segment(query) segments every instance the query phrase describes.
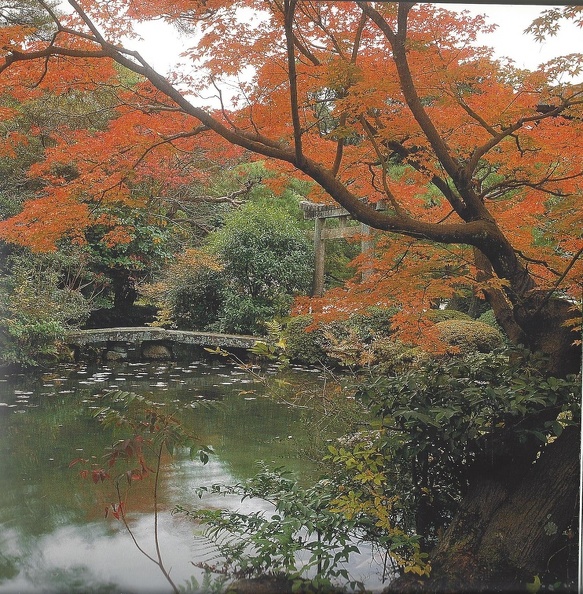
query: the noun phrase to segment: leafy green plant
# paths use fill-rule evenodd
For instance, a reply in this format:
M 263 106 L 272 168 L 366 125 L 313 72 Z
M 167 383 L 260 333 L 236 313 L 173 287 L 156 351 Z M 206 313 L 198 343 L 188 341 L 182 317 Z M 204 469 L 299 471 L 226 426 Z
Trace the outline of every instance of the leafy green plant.
M 214 543 L 222 558 L 216 565 L 204 567 L 210 571 L 238 578 L 283 575 L 298 585 L 307 579 L 316 592 L 326 592 L 336 578 L 342 578 L 352 589 L 364 587 L 351 577 L 343 565 L 353 553 L 358 553 L 359 524 L 331 510 L 329 505 L 335 494 L 328 481 L 320 481 L 312 487 L 304 489 L 280 468 L 271 470 L 264 466 L 255 477 L 244 483 L 231 486 L 216 485 L 199 488 L 198 495 L 203 498 L 204 493 L 239 495 L 242 499 L 259 498 L 272 504 L 274 511 L 246 514 L 235 511 L 202 509 L 190 510 L 180 507 L 174 511 L 206 525 L 205 536 Z
M 133 305 L 138 296 L 138 285 L 149 279 L 171 258 L 175 232 L 174 226 L 168 224 L 166 217 L 159 215 L 156 205 L 152 204 L 140 209 L 114 204 L 100 207 L 95 213 L 96 222 L 86 230 L 84 250 L 89 267 L 99 275 L 104 286 L 104 294 L 108 299 L 110 307 L 123 312 Z
M 371 375 L 367 381 L 361 376 L 355 389 L 358 396 L 366 402 L 377 419 L 371 444 L 384 459 L 383 468 L 391 494 L 399 499 L 403 506 L 400 516 L 405 532 L 414 531 L 425 536 L 424 547 L 428 547 L 456 509 L 458 500 L 469 479 L 467 472 L 477 459 L 493 465 L 497 462 L 491 458 L 499 445 L 533 441 L 541 447 L 561 434 L 565 426 L 578 422 L 580 413 L 577 395 L 580 384 L 574 376 L 563 379 L 544 376 L 540 359 L 523 351 L 504 351 L 489 354 L 475 353 L 462 357 L 449 357 L 427 360 L 410 370 L 402 370 L 394 376 Z M 352 451 L 332 450 L 332 460 L 346 470 L 366 461 L 366 449 L 359 445 Z M 361 475 L 350 479 L 362 484 L 365 476 Z M 343 505 L 349 505 L 344 496 Z
M 377 341 L 386 339 L 391 333 L 391 318 L 397 310 L 392 308 L 370 307 L 363 313 L 354 314 L 345 320 L 324 324 L 313 327 L 313 317 L 309 315 L 301 315 L 290 318 L 284 325 L 283 333 L 285 337 L 287 354 L 290 359 L 302 363 L 312 365 L 346 365 L 363 364 L 362 354 L 367 361 L 375 360 L 374 353 L 375 345 Z
M 479 321 L 459 319 L 450 319 L 436 323 L 439 337 L 447 344 L 463 354 L 472 351 L 485 352 L 490 352 L 502 346 L 503 342 L 503 337 L 500 331 L 491 325 Z
M 374 364 L 374 373 L 378 375 L 393 375 L 416 368 L 432 357 L 419 346 L 411 346 L 391 337 L 380 337 L 373 342 L 370 347 L 372 354 L 372 360 Z
M 208 330 L 217 320 L 222 301 L 221 288 L 223 284 L 221 273 L 222 267 L 215 258 L 202 250 L 188 249 L 175 257 L 155 283 L 142 287 L 141 293 L 159 305 L 159 313 L 155 325 L 175 327 L 190 330 Z
M 502 329 L 498 323 L 495 316 L 493 309 L 489 309 L 482 313 L 479 317 L 477 321 L 487 324 L 491 326 L 499 331 L 503 333 Z M 508 342 L 508 339 L 505 340 Z
M 285 366 L 289 364 L 289 359 L 287 353 L 287 341 L 283 334 L 283 325 L 276 320 L 264 323 L 267 329 L 267 336 L 265 341 L 259 340 L 248 350 L 251 354 L 262 359 L 277 363 L 281 367 Z
M 76 327 L 86 319 L 92 308 L 92 298 L 83 295 L 77 283 L 71 279 L 71 272 L 61 254 L 35 254 L 25 252 L 8 258 L 8 271 L 0 280 L 0 363 L 14 363 L 27 367 L 37 366 L 67 356 L 67 351 L 63 340 L 67 330 Z
M 294 296 L 309 291 L 313 258 L 311 245 L 297 221 L 284 209 L 261 201 L 246 203 L 226 216 L 223 226 L 209 233 L 202 249 L 190 249 L 178 255 L 168 269 L 160 275 L 159 282 L 142 289 L 142 293 L 162 305 L 158 324 L 190 329 L 245 334 L 266 335 L 266 321 L 288 316 Z
M 197 580 L 193 575 L 186 584 L 179 586 L 180 593 L 183 594 L 214 594 L 212 593 L 220 594 L 224 592 L 225 585 L 227 581 L 226 577 L 223 578 L 215 576 L 210 572 L 205 572 L 201 581 Z
M 370 434 L 359 434 L 351 448 L 345 445 L 329 446 L 330 455 L 325 458 L 337 471 L 332 476 L 338 492 L 331 502 L 331 511 L 341 513 L 349 521 L 357 521 L 363 533 L 363 538 L 373 543 L 383 551 L 395 570 L 420 575 L 428 575 L 430 571 L 427 553 L 423 551 L 421 545 L 423 539 L 412 530 L 409 520 L 410 511 L 407 507 L 406 498 L 396 491 L 392 482 L 391 458 L 379 449 L 377 444 Z
M 323 335 L 322 330 L 318 328 L 310 331 L 305 330 L 314 322 L 311 315 L 302 315 L 290 318 L 287 323 L 285 329 L 286 352 L 289 359 L 298 362 L 309 365 L 320 365 L 329 361 L 325 349 L 326 340 Z
M 227 561 L 213 569 L 238 577 L 258 576 L 271 567 L 295 579 L 303 577 L 304 567 L 293 561 L 309 540 L 296 538 L 292 528 L 300 533 L 326 523 L 329 514 L 338 514 L 337 527 L 353 537 L 355 543 L 368 541 L 385 553 L 395 571 L 425 575 L 431 572 L 427 552 L 455 512 L 469 479 L 468 471 L 477 460 L 497 464 L 493 457 L 500 443 L 515 444 L 525 441 L 543 446 L 557 438 L 566 426 L 577 423 L 580 413 L 576 396 L 579 383 L 573 376 L 563 379 L 545 376 L 539 356 L 517 349 L 486 353 L 472 352 L 463 356 L 419 357 L 400 366 L 397 374 L 388 375 L 375 366 L 355 374 L 354 394 L 369 407 L 374 417 L 370 428 L 345 436 L 329 447 L 329 455 L 324 458 L 327 475 L 308 496 L 324 504 L 306 514 L 302 509 L 304 493 L 294 484 L 277 481 L 266 486 L 263 481 L 271 475 L 264 470 L 255 483 L 227 487 L 213 486 L 212 492 L 237 493 L 244 497 L 263 496 L 275 506 L 275 517 L 264 513 L 251 515 L 217 511 L 191 512 L 208 524 L 207 536 L 214 540 Z M 262 346 L 272 358 L 278 356 L 278 348 Z M 276 336 L 281 336 L 282 326 L 275 324 L 270 328 Z M 285 341 L 279 347 L 285 352 Z

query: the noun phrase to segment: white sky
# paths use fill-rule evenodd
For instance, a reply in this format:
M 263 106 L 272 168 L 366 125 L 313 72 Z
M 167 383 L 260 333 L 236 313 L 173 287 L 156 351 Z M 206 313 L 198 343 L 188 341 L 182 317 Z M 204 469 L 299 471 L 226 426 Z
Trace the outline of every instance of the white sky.
M 570 23 L 565 23 L 557 36 L 549 38 L 540 44 L 531 36 L 523 32 L 542 11 L 551 7 L 527 5 L 491 4 L 461 4 L 441 4 L 445 8 L 455 10 L 466 9 L 473 13 L 487 15 L 489 21 L 498 25 L 496 32 L 490 35 L 481 37 L 478 42 L 482 45 L 490 45 L 494 47 L 498 57 L 508 57 L 514 60 L 517 67 L 534 69 L 540 64 L 554 57 L 571 53 L 583 53 L 583 30 Z M 187 39 L 181 39 L 178 33 L 159 22 L 141 25 L 139 29 L 145 41 L 139 44 L 138 49 L 149 62 L 163 74 L 175 63 L 179 60 L 179 54 L 192 42 Z
M 498 57 L 508 57 L 516 61 L 516 67 L 534 69 L 540 64 L 560 55 L 564 55 L 572 53 L 583 53 L 583 29 L 577 27 L 571 23 L 564 23 L 558 35 L 546 39 L 543 43 L 536 42 L 531 34 L 524 34 L 524 31 L 542 11 L 553 7 L 545 6 L 496 4 L 484 5 L 455 4 L 450 7 L 457 10 L 465 9 L 477 14 L 486 14 L 489 21 L 498 25 L 496 32 L 478 39 L 480 44 L 493 46 Z

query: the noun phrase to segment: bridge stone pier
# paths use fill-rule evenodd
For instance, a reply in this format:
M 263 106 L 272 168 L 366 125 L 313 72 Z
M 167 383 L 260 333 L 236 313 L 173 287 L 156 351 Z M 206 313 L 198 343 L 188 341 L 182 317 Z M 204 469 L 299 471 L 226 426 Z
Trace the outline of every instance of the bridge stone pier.
M 188 331 L 170 330 L 154 327 L 128 327 L 85 330 L 70 332 L 65 339 L 74 351 L 76 360 L 125 361 L 132 362 L 154 360 L 177 360 L 197 358 L 205 353 L 204 348 L 223 348 L 230 351 L 241 352 L 253 346 L 260 338 L 247 335 L 235 335 Z

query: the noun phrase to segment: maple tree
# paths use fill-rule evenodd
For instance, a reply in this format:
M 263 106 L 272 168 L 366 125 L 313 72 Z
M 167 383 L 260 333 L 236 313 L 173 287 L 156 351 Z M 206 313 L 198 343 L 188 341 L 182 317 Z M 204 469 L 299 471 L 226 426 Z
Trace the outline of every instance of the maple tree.
M 580 73 L 583 55 L 560 57 L 531 72 L 494 59 L 491 49 L 475 46 L 477 33 L 489 29 L 483 17 L 452 13 L 431 4 L 281 0 L 195 1 L 137 0 L 131 3 L 68 0 L 70 12 L 61 16 L 42 0 L 34 3 L 52 23 L 52 30 L 39 32 L 31 22 L 6 22 L 2 30 L 1 82 L 4 95 L 20 102 L 48 91 L 60 94 L 103 87 L 115 90 L 117 117 L 100 131 L 67 130 L 66 125 L 33 173 L 47 180 L 41 194 L 26 203 L 21 213 L 0 224 L 1 237 L 47 250 L 63 234 L 75 238 L 91 218 L 92 203 L 122 202 L 139 206 L 131 186 L 147 175 L 163 179 L 169 187 L 205 173 L 185 165 L 185 159 L 201 150 L 210 158 L 225 159 L 245 151 L 272 160 L 273 167 L 315 181 L 310 200 L 335 201 L 360 221 L 382 232 L 373 268 L 366 281 L 337 291 L 321 303 L 322 312 L 333 302 L 339 309 L 384 302 L 401 305 L 403 317 L 461 292 L 479 291 L 486 297 L 510 339 L 549 355 L 549 372 L 564 374 L 580 370 L 580 352 L 576 333 L 583 267 L 580 218 L 583 87 L 570 78 Z M 465 552 L 455 548 L 452 535 L 472 534 L 472 523 L 483 525 L 486 536 L 507 530 L 503 513 L 513 514 L 513 547 L 521 546 L 522 558 L 513 558 L 512 577 L 531 575 L 549 554 L 551 537 L 517 529 L 529 525 L 528 512 L 514 509 L 509 500 L 537 490 L 537 468 L 530 468 L 540 448 L 513 444 L 520 453 L 501 469 L 485 465 L 464 503 L 466 516 L 455 519 L 434 558 L 433 584 L 452 582 L 493 584 L 496 571 L 488 547 L 492 540 L 479 535 L 467 536 Z M 191 35 L 192 45 L 183 54 L 191 69 L 164 78 L 136 52 L 121 45 L 137 22 L 160 18 Z M 555 460 L 566 483 L 543 495 L 552 499 L 564 526 L 576 494 L 569 474 L 577 457 L 577 439 L 567 430 L 544 454 Z M 76 179 L 68 179 L 56 165 L 75 163 Z M 127 70 L 138 76 L 131 84 L 123 83 Z M 6 117 L 18 110 L 14 104 L 3 109 Z M 559 15 L 578 19 L 579 11 Z

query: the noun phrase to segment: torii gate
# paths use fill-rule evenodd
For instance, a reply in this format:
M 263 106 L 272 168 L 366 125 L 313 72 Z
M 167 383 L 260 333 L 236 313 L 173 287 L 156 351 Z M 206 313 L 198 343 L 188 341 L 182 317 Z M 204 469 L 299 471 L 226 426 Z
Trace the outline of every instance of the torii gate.
M 314 241 L 315 263 L 312 296 L 322 296 L 324 289 L 325 240 L 352 237 L 361 234 L 361 251 L 364 253 L 372 250 L 371 228 L 363 223 L 358 226 L 347 226 L 350 215 L 344 208 L 332 205 L 326 205 L 303 201 L 299 203 L 304 213 L 304 220 L 315 220 Z M 325 228 L 326 220 L 330 218 L 339 218 L 339 228 Z M 372 272 L 364 270 L 362 278 L 366 278 Z M 377 204 L 377 210 L 381 210 L 385 205 Z

